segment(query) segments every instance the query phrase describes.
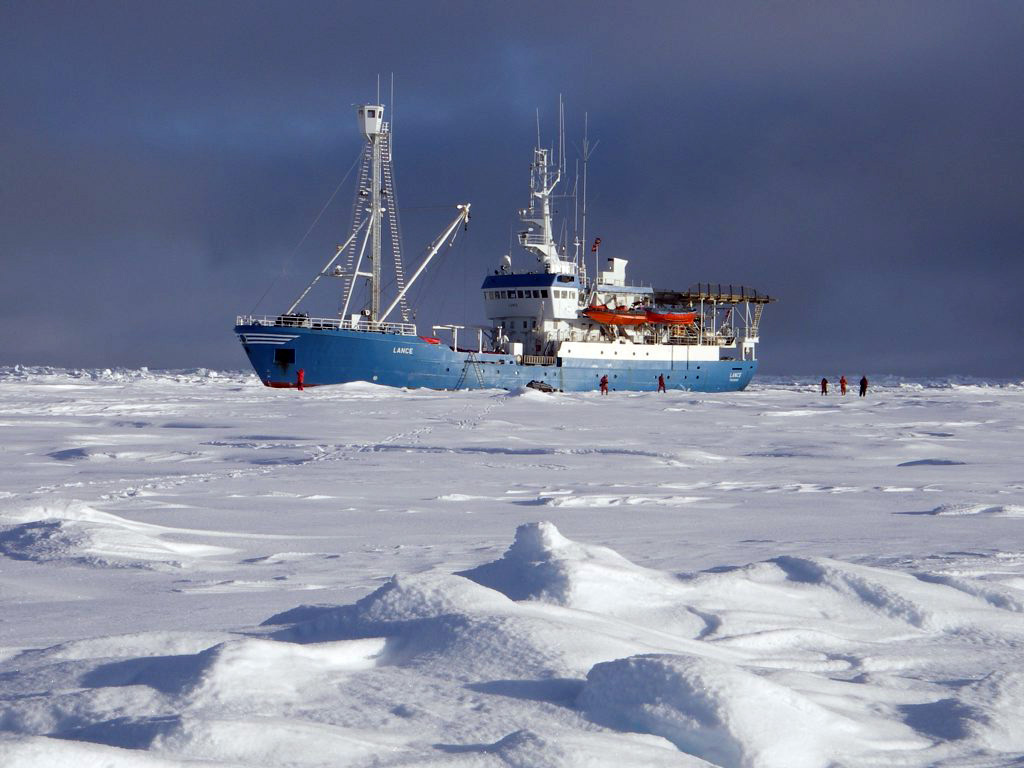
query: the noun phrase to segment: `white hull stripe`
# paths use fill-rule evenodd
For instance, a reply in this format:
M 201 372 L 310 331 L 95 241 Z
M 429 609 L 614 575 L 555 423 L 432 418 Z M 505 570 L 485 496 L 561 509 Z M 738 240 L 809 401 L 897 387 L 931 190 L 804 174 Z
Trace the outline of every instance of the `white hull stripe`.
M 283 344 L 298 337 L 297 335 L 250 333 L 248 334 L 238 334 L 241 341 L 246 344 L 272 344 L 276 345 Z

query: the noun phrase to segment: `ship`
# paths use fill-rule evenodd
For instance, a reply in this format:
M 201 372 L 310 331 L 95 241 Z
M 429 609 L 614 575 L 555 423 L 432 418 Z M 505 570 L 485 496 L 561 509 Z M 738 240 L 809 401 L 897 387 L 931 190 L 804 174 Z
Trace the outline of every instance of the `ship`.
M 583 228 L 574 221 L 571 244 L 564 226 L 560 243 L 554 237 L 553 196 L 568 183 L 561 104 L 558 151 L 540 146 L 539 133 L 530 168 L 529 202 L 517 215 L 522 225 L 515 237 L 527 268 L 515 269 L 511 253 L 505 253 L 480 287 L 488 326 L 434 325 L 427 334 L 419 332 L 408 303 L 409 291 L 437 255 L 470 223 L 470 203 L 455 205 L 455 216 L 430 245 L 416 270 L 407 281 L 401 250 L 389 124 L 384 118 L 384 104 L 358 105 L 357 122 L 364 141 L 349 235 L 286 312 L 275 315 L 238 315 L 234 330 L 257 376 L 267 387 L 300 388 L 358 382 L 405 388 L 514 390 L 530 386 L 547 391 L 597 391 L 604 376 L 611 391 L 655 391 L 661 381 L 668 390 L 718 392 L 743 390 L 755 375 L 761 316 L 772 297 L 744 286 L 694 282 L 685 290 L 661 289 L 628 281 L 626 258 L 601 256 L 601 239 L 586 236 L 586 183 L 589 142 L 583 137 Z M 337 316 L 312 317 L 299 306 L 321 278 L 340 278 L 342 285 Z M 389 251 L 394 263 L 387 278 L 396 295 L 388 302 L 382 292 L 384 255 Z M 576 203 L 580 174 L 577 160 L 571 196 Z M 595 266 L 588 276 L 587 260 Z

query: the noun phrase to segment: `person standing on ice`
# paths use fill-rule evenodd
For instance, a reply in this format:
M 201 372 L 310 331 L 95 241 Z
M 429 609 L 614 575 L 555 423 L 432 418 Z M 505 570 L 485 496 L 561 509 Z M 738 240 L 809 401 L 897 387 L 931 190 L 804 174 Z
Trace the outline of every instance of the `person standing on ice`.
M 847 381 L 844 374 L 840 378 L 839 382 L 841 395 L 845 396 L 847 392 Z
M 828 382 L 827 378 L 823 377 L 820 384 L 821 390 L 821 395 L 828 395 Z
M 862 376 L 859 385 L 859 396 L 862 397 L 866 396 L 867 391 L 868 387 L 868 381 L 866 376 Z
M 665 380 L 663 374 L 659 374 L 658 381 L 658 387 L 657 392 L 666 392 Z
M 302 392 L 304 388 L 304 369 L 300 368 L 297 372 L 297 389 Z
M 599 382 L 600 386 L 600 391 L 602 395 L 608 395 L 608 379 L 607 375 L 603 375 Z

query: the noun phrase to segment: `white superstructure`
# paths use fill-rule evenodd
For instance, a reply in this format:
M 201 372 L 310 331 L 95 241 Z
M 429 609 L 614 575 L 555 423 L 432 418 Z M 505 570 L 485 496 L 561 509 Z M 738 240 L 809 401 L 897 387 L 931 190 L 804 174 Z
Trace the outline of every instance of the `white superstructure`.
M 519 211 L 518 243 L 535 258 L 532 270 L 513 272 L 511 255 L 506 255 L 493 275 L 487 277 L 483 286 L 486 314 L 492 325 L 490 332 L 496 350 L 552 358 L 638 359 L 651 361 L 740 359 L 754 360 L 760 314 L 768 298 L 743 288 L 730 286 L 683 292 L 659 291 L 650 286 L 630 285 L 626 272 L 629 260 L 619 257 L 608 258 L 594 280 L 588 280 L 580 252 L 580 238 L 574 238 L 575 251 L 570 258 L 566 242 L 558 243 L 554 235 L 552 201 L 564 172 L 552 160 L 549 149 L 535 148 L 530 169 L 530 195 L 528 207 Z M 658 311 L 696 314 L 689 322 L 635 322 L 635 316 Z M 623 314 L 622 322 L 600 322 L 587 314 L 593 307 Z M 590 251 L 598 257 L 601 239 L 596 238 Z

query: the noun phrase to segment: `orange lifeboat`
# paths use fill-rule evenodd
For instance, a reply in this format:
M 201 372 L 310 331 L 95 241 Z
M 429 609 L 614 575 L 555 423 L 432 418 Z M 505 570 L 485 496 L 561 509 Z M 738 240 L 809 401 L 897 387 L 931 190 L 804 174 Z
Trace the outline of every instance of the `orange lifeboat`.
M 609 308 L 603 305 L 591 305 L 582 311 L 585 316 L 601 324 L 616 325 L 639 325 L 649 322 L 646 312 L 642 310 L 638 311 L 628 309 L 624 307 Z
M 645 312 L 647 322 L 655 324 L 680 325 L 687 325 L 693 323 L 697 315 L 697 311 L 679 312 L 671 312 L 651 310 Z

